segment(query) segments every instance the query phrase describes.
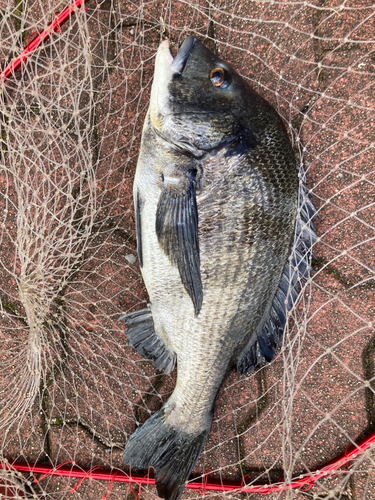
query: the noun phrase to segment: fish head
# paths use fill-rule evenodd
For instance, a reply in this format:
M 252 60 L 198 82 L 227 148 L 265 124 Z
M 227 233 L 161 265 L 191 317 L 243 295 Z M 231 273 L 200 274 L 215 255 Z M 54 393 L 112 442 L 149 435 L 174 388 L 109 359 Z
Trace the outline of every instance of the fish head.
M 162 137 L 180 149 L 186 150 L 199 157 L 206 152 L 236 142 L 239 132 L 252 110 L 252 101 L 247 84 L 228 63 L 224 62 L 209 50 L 195 36 L 189 36 L 182 44 L 176 56 L 173 57 L 168 41 L 163 41 L 159 47 L 155 63 L 155 70 L 150 102 L 150 117 L 152 126 Z

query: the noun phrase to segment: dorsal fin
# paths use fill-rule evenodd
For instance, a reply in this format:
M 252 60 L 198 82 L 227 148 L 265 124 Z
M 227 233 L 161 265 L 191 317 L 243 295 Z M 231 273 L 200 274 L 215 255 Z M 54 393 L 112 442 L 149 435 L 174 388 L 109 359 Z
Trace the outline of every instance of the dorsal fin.
M 260 365 L 273 359 L 276 350 L 280 343 L 288 317 L 288 313 L 292 308 L 299 294 L 302 285 L 308 278 L 311 271 L 312 247 L 317 238 L 314 227 L 313 219 L 316 214 L 315 208 L 309 198 L 305 182 L 305 173 L 300 169 L 299 205 L 295 228 L 295 235 L 290 256 L 286 264 L 267 319 L 258 333 L 255 340 L 253 335 L 245 348 L 237 359 L 237 373 L 242 374 L 249 373 Z

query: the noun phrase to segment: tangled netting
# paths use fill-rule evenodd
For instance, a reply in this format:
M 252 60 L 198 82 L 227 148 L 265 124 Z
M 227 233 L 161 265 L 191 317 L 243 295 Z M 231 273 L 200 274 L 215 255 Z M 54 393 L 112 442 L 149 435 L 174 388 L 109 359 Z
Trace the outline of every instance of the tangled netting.
M 375 198 L 374 144 L 375 10 L 371 0 L 258 1 L 246 0 L 153 0 L 147 1 L 103 0 L 75 9 L 61 28 L 55 29 L 18 69 L 0 81 L 0 394 L 0 459 L 5 467 L 0 474 L 0 494 L 8 498 L 156 498 L 156 487 L 42 474 L 14 471 L 12 463 L 92 470 L 103 469 L 123 474 L 122 452 L 130 434 L 164 403 L 174 387 L 176 374 L 162 375 L 127 345 L 125 327 L 118 316 L 146 305 L 147 299 L 136 256 L 132 185 L 144 117 L 148 104 L 155 52 L 162 39 L 169 39 L 174 52 L 187 35 L 193 34 L 232 65 L 277 109 L 286 123 L 298 158 L 305 169 L 308 189 L 318 213 L 315 223 L 319 238 L 315 246 L 314 273 L 299 296 L 286 329 L 282 348 L 273 362 L 244 377 L 231 371 L 218 397 L 211 433 L 193 472 L 202 485 L 201 491 L 186 490 L 183 498 L 221 497 L 242 498 L 244 493 L 209 491 L 209 481 L 247 485 L 280 481 L 291 485 L 292 479 L 320 468 L 375 430 L 374 240 Z M 4 69 L 70 2 L 46 0 L 0 0 L 0 63 Z M 274 498 L 322 498 L 366 499 L 375 497 L 375 457 L 370 447 L 365 453 L 352 454 L 350 464 L 327 474 L 304 492 L 288 490 L 269 494 Z

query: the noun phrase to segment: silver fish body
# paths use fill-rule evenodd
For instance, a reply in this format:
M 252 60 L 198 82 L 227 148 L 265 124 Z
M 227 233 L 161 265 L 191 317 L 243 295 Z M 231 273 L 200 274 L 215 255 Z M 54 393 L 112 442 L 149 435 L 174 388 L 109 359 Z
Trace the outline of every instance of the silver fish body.
M 215 56 L 194 37 L 188 37 L 173 60 L 168 42 L 162 42 L 157 54 L 150 106 L 144 125 L 141 148 L 134 183 L 138 252 L 143 278 L 150 297 L 149 308 L 126 315 L 129 343 L 159 369 L 170 373 L 177 360 L 177 382 L 173 393 L 165 405 L 131 436 L 125 449 L 124 461 L 137 469 L 154 468 L 159 494 L 168 499 L 178 499 L 210 430 L 215 398 L 228 371 L 235 363 L 240 374 L 250 371 L 263 362 L 271 360 L 280 341 L 288 312 L 297 294 L 299 283 L 307 276 L 309 268 L 308 255 L 314 239 L 312 223 L 313 209 L 299 180 L 294 155 L 282 122 L 272 107 L 249 87 L 245 81 L 227 64 Z

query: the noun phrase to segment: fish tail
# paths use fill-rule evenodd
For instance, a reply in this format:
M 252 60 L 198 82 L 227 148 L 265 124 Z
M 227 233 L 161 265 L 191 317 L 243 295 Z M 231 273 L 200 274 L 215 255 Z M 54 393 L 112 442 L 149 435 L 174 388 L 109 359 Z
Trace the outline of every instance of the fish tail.
M 193 434 L 172 427 L 165 420 L 165 407 L 162 407 L 131 435 L 126 446 L 123 457 L 125 463 L 129 464 L 131 469 L 145 470 L 150 466 L 154 467 L 155 480 L 159 496 L 168 500 L 177 500 L 181 497 L 186 482 L 198 458 L 210 430 L 211 422 L 208 429 Z

